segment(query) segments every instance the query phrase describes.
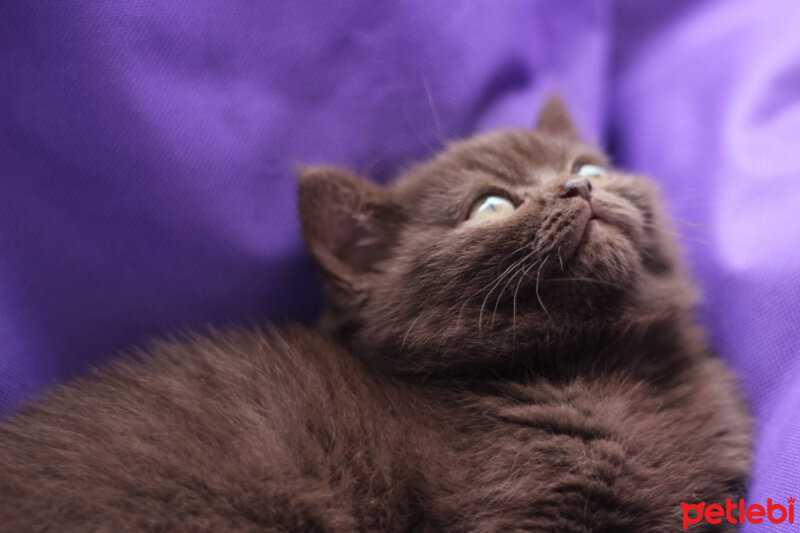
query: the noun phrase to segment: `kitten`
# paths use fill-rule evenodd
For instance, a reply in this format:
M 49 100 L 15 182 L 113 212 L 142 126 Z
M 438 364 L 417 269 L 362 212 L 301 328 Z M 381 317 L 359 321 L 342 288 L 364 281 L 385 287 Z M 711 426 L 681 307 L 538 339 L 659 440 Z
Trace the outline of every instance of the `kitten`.
M 328 304 L 319 329 L 256 327 L 155 344 L 150 350 L 60 388 L 0 426 L 0 528 L 4 531 L 673 531 L 682 529 L 680 501 L 721 503 L 742 493 L 749 465 L 748 419 L 728 371 L 710 354 L 701 330 L 692 322 L 693 291 L 686 278 L 652 183 L 611 168 L 602 154 L 580 142 L 560 100 L 553 99 L 545 107 L 534 131 L 497 131 L 455 144 L 437 157 L 409 171 L 396 185 L 383 188 L 331 167 L 306 169 L 300 181 L 300 207 L 305 239 L 323 274 Z M 694 531 L 735 527 L 700 523 Z

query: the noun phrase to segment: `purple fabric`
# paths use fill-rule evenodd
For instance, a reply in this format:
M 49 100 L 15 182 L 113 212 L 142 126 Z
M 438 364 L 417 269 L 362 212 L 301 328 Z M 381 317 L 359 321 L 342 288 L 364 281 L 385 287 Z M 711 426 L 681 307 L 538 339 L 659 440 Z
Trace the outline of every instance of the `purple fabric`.
M 0 4 L 0 411 L 9 411 L 42 388 L 75 375 L 119 349 L 165 331 L 266 317 L 310 319 L 319 305 L 319 292 L 298 234 L 292 169 L 297 163 L 336 162 L 383 180 L 452 139 L 500 126 L 527 127 L 544 96 L 555 89 L 564 94 L 587 137 L 610 145 L 620 163 L 660 179 L 707 302 L 702 311 L 716 347 L 740 373 L 759 426 L 752 502 L 796 496 L 794 483 L 800 476 L 800 334 L 794 326 L 800 316 L 800 224 L 792 208 L 800 203 L 800 150 L 800 32 L 800 5 L 791 0 L 488 2 L 378 2 L 351 0 L 335 3 L 166 0 L 161 2 L 107 1 L 49 3 L 18 0 Z
M 625 3 L 615 12 L 616 28 L 627 30 L 616 38 L 609 117 L 613 117 L 614 144 L 622 163 L 660 178 L 692 266 L 705 292 L 703 315 L 711 329 L 713 345 L 739 373 L 757 423 L 756 464 L 748 500 L 765 505 L 769 497 L 786 505 L 786 498 L 800 496 L 800 346 L 800 216 L 800 75 L 800 3 L 780 0 L 761 2 L 719 0 L 706 2 L 663 0 Z M 743 531 L 795 531 L 796 524 L 744 525 Z

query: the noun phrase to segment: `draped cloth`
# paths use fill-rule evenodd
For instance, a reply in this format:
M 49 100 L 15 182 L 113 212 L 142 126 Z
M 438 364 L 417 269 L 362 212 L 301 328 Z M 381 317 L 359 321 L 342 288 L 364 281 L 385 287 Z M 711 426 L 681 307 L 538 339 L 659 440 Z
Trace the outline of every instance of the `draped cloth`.
M 661 184 L 691 268 L 705 295 L 699 315 L 709 328 L 713 346 L 737 371 L 757 425 L 756 460 L 749 500 L 758 503 L 795 496 L 800 472 L 800 217 L 795 216 L 800 197 L 800 4 L 791 0 L 506 1 L 494 2 L 345 0 L 337 3 L 206 0 L 33 2 L 14 0 L 0 4 L 0 410 L 8 413 L 45 388 L 79 374 L 126 347 L 163 332 L 266 318 L 311 320 L 320 307 L 319 287 L 301 242 L 296 210 L 294 169 L 298 163 L 339 163 L 382 183 L 451 140 L 498 127 L 529 127 L 546 94 L 562 93 L 586 138 L 609 149 L 618 165 L 655 177 Z

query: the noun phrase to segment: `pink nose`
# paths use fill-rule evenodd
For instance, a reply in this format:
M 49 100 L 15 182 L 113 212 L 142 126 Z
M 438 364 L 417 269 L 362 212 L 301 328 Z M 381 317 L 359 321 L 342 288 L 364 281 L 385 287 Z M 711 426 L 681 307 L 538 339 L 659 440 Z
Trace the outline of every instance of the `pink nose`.
M 561 188 L 560 195 L 561 198 L 568 198 L 578 196 L 580 196 L 589 202 L 591 198 L 592 185 L 588 178 L 584 177 L 579 177 L 577 178 L 571 179 L 563 184 Z

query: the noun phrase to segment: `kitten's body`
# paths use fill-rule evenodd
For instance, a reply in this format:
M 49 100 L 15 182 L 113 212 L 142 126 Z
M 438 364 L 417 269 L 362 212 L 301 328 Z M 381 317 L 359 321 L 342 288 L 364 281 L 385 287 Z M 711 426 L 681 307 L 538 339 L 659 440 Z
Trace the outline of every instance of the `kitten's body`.
M 515 228 L 501 221 L 492 226 L 458 225 L 424 202 L 454 188 L 450 171 L 473 172 L 470 157 L 504 175 L 526 159 L 517 153 L 527 136 L 507 134 L 474 142 L 415 172 L 396 188 L 394 201 L 348 177 L 313 176 L 304 182 L 303 205 L 306 239 L 326 275 L 329 303 L 322 334 L 295 327 L 281 332 L 253 328 L 157 345 L 138 361 L 117 362 L 95 379 L 70 384 L 0 427 L 0 529 L 11 531 L 228 531 L 680 531 L 682 501 L 721 502 L 738 496 L 747 474 L 749 441 L 745 415 L 727 371 L 706 350 L 701 335 L 690 320 L 691 294 L 663 234 L 648 227 L 659 216 L 630 184 L 610 185 L 595 201 L 621 231 L 596 224 L 571 253 L 567 225 L 564 208 L 582 209 L 581 198 L 566 198 L 557 215 L 519 205 Z M 480 266 L 492 282 L 517 259 L 503 230 L 520 234 L 525 216 L 540 217 L 535 238 L 521 238 L 542 255 L 489 302 Z M 543 169 L 565 144 L 544 134 L 543 159 L 532 164 Z M 317 223 L 310 210 L 342 209 Z M 472 244 L 477 230 L 487 243 Z M 555 237 L 564 247 L 546 248 Z M 548 192 L 546 179 L 536 186 Z
M 596 372 L 560 382 L 529 376 L 513 382 L 491 379 L 474 384 L 457 380 L 417 384 L 373 372 L 320 335 L 301 330 L 283 334 L 241 330 L 179 345 L 159 345 L 145 365 L 124 361 L 103 372 L 101 381 L 77 383 L 1 430 L 4 472 L 0 489 L 0 529 L 71 531 L 205 530 L 210 531 L 506 531 L 660 531 L 680 528 L 680 500 L 724 501 L 745 473 L 735 454 L 747 449 L 732 386 L 719 378 L 720 366 L 709 358 L 671 378 L 678 386 L 649 384 L 620 372 Z

